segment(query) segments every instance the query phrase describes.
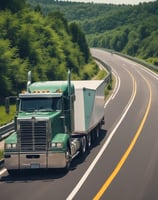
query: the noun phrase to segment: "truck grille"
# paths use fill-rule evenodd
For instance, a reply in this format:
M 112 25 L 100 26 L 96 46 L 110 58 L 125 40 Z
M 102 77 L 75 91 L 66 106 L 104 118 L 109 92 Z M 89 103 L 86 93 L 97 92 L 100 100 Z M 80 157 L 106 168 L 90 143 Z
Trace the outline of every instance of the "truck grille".
M 24 152 L 45 151 L 47 150 L 47 141 L 48 125 L 48 121 L 39 121 L 31 120 L 27 120 L 25 121 L 20 121 L 20 125 L 19 138 L 20 150 Z

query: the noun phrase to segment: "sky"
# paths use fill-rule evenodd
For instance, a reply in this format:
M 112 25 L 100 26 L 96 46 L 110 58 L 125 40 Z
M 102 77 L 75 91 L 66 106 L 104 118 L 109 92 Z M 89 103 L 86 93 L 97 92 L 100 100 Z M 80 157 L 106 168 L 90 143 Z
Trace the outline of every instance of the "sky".
M 145 2 L 152 2 L 156 0 L 72 0 L 70 1 L 77 2 L 88 2 L 101 3 L 105 3 L 120 4 L 129 4 L 134 5 Z

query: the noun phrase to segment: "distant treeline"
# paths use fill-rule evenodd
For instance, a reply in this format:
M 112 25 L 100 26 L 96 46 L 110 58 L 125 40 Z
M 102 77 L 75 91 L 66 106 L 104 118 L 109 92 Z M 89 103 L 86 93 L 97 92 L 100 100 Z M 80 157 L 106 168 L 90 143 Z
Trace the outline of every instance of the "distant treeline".
M 84 33 L 75 22 L 69 24 L 63 14 L 58 11 L 51 12 L 46 16 L 42 14 L 40 8 L 33 9 L 27 5 L 25 0 L 6 0 L 4 1 L 0 0 L 0 73 L 0 105 L 6 96 L 11 95 L 17 95 L 18 92 L 26 88 L 27 76 L 27 72 L 31 69 L 33 76 L 33 81 L 52 80 L 65 80 L 67 77 L 67 71 L 69 67 L 72 71 L 72 79 L 89 79 L 97 73 L 98 68 L 91 57 Z
M 86 34 L 87 39 L 90 46 L 97 47 L 101 47 L 111 49 L 122 52 L 129 55 L 138 57 L 146 60 L 158 66 L 158 0 L 154 2 L 146 3 L 141 3 L 138 5 L 133 6 L 131 5 L 120 5 L 104 4 L 84 3 L 80 3 L 65 1 L 41 0 L 27 0 L 34 7 L 38 5 L 41 9 L 44 14 L 46 14 L 53 10 L 60 10 L 70 22 L 74 21 L 78 23 Z

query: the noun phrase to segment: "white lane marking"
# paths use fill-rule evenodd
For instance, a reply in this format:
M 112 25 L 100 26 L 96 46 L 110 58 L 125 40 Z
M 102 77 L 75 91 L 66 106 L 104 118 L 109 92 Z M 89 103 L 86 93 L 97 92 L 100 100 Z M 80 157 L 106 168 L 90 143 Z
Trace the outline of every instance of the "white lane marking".
M 115 77 L 116 83 L 115 82 L 115 87 L 113 93 L 109 98 L 104 105 L 104 109 L 105 109 L 109 102 L 115 98 L 119 90 L 120 86 L 120 78 L 116 72 L 114 71 L 112 72 Z
M 117 72 L 113 70 L 113 73 L 115 77 L 116 82 L 115 86 L 116 84 L 113 95 L 112 96 L 112 101 L 114 99 L 118 92 L 120 87 L 120 82 L 121 84 L 120 78 Z
M 69 195 L 66 199 L 67 200 L 72 200 L 74 196 L 75 196 L 82 186 L 91 172 L 98 161 L 111 141 L 116 131 L 125 117 L 127 113 L 130 108 L 131 107 L 136 95 L 136 89 L 137 91 L 136 83 L 133 77 L 132 76 L 133 84 L 133 91 L 130 99 L 127 105 L 126 110 L 125 109 L 123 114 L 122 112 L 122 115 L 120 119 L 117 123 L 115 127 L 109 135 L 109 136 L 103 145 L 101 149 L 89 167 L 77 184 Z

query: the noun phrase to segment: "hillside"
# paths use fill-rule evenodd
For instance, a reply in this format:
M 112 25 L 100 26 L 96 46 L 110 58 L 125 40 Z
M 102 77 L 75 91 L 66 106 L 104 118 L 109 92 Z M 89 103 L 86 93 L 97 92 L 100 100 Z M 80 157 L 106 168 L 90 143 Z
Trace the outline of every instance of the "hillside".
M 72 79 L 90 79 L 98 70 L 98 68 L 91 57 L 84 33 L 76 23 L 70 23 L 69 25 L 63 14 L 58 11 L 49 13 L 49 15 L 45 16 L 41 13 L 39 9 L 34 10 L 26 5 L 24 0 L 5 0 L 5 4 L 0 4 L 0 70 L 0 104 L 2 104 L 5 96 L 12 95 L 16 95 L 19 91 L 26 89 L 27 73 L 30 69 L 33 74 L 33 81 L 46 80 L 63 80 L 67 79 L 67 71 L 69 67 L 72 71 Z
M 158 66 L 158 22 L 158 0 L 154 2 L 146 3 L 141 3 L 138 5 L 133 6 L 131 5 L 119 5 L 105 4 L 83 3 L 67 2 L 48 0 L 30 0 L 28 1 L 33 7 L 40 6 L 43 13 L 46 14 L 53 10 L 60 10 L 68 20 L 70 22 L 74 21 L 77 22 L 85 33 L 88 41 L 89 46 L 97 47 L 101 47 L 111 49 L 122 52 L 129 55 L 138 57 L 146 60 Z

